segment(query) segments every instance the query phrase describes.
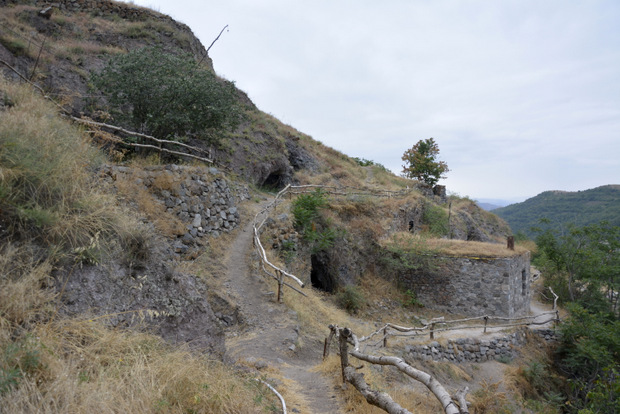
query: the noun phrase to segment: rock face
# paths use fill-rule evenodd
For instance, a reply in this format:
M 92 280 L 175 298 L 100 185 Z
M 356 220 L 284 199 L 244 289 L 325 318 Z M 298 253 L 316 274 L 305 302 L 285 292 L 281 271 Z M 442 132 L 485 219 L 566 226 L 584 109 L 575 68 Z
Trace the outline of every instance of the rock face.
M 146 329 L 160 335 L 170 343 L 188 343 L 191 348 L 208 353 L 221 360 L 225 352 L 223 331 L 206 299 L 207 289 L 204 282 L 192 275 L 175 272 L 167 266 L 157 263 L 164 258 L 156 253 L 143 268 L 137 270 L 117 262 L 107 262 L 105 266 L 85 266 L 76 270 L 56 275 L 56 289 L 62 292 L 63 312 L 72 315 L 91 315 L 102 318 L 107 324 L 120 328 Z

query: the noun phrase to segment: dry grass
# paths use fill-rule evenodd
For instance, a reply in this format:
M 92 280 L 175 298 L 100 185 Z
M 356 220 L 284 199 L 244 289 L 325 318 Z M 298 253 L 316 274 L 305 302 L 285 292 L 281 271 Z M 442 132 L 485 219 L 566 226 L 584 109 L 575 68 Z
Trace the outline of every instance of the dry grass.
M 495 383 L 491 384 L 487 383 L 483 383 L 480 389 L 471 394 L 467 401 L 472 402 L 471 409 L 473 414 L 509 414 L 514 412 L 509 398 L 506 393 L 499 391 L 500 383 Z
M 249 377 L 240 374 L 223 364 L 183 348 L 172 349 L 159 338 L 151 335 L 113 330 L 93 321 L 61 318 L 50 319 L 54 310 L 53 293 L 40 287 L 50 276 L 51 267 L 48 262 L 36 263 L 32 258 L 31 252 L 8 245 L 0 256 L 0 263 L 5 271 L 0 281 L 0 397 L 0 402 L 5 412 L 155 412 L 184 413 L 189 412 L 256 413 L 263 412 L 262 407 L 275 406 L 274 398 L 269 391 Z
M 395 243 L 401 248 L 405 250 L 410 248 L 410 246 L 419 246 L 426 250 L 431 251 L 435 254 L 446 255 L 457 257 L 470 257 L 493 258 L 510 257 L 526 253 L 528 250 L 521 246 L 515 246 L 515 250 L 509 250 L 503 244 L 456 240 L 428 238 L 419 235 L 406 232 L 399 232 L 394 234 L 392 238 L 381 240 L 382 244 Z
M 185 226 L 179 218 L 168 212 L 164 204 L 160 201 L 143 185 L 137 182 L 135 176 L 127 174 L 118 178 L 116 182 L 116 187 L 119 193 L 124 199 L 137 205 L 138 211 L 146 216 L 149 221 L 153 223 L 160 233 L 168 237 L 175 237 L 184 234 L 186 230 Z
M 144 334 L 113 331 L 94 322 L 62 319 L 55 323 L 41 324 L 34 327 L 28 338 L 16 344 L 29 354 L 32 360 L 26 373 L 22 356 L 17 362 L 23 373 L 17 385 L 2 395 L 3 407 L 8 412 L 156 412 L 183 413 L 189 412 L 259 413 L 265 402 L 270 405 L 268 398 L 261 404 L 257 403 L 257 397 L 266 393 L 250 378 L 241 376 L 222 363 L 211 361 L 206 357 L 194 354 L 183 348 L 171 349 L 156 337 Z M 3 342 L 2 347 L 6 355 L 9 344 Z
M 3 235 L 0 257 L 0 378 L 0 404 L 2 412 L 35 412 L 40 413 L 75 412 L 260 413 L 277 405 L 271 392 L 252 379 L 205 355 L 197 355 L 182 347 L 173 349 L 156 336 L 110 329 L 95 320 L 66 318 L 57 312 L 54 290 L 49 289 L 53 268 L 67 262 L 58 262 L 59 252 L 72 255 L 77 259 L 98 259 L 99 243 L 108 243 L 115 252 L 131 250 L 131 238 L 142 237 L 135 221 L 115 204 L 115 198 L 102 192 L 96 185 L 88 168 L 94 166 L 100 155 L 88 145 L 77 129 L 59 120 L 54 110 L 27 89 L 1 82 L 0 92 L 8 97 L 11 107 L 0 112 L 0 213 Z M 19 240 L 19 246 L 5 242 L 6 238 Z M 14 223 L 7 230 L 3 223 Z
M 68 252 L 91 245 L 94 236 L 101 237 L 101 247 L 111 249 L 106 243 L 113 239 L 130 240 L 135 233 L 140 233 L 134 220 L 119 212 L 114 197 L 101 192 L 88 169 L 96 167 L 104 159 L 101 155 L 76 128 L 57 117 L 54 107 L 44 102 L 29 89 L 0 81 L 0 92 L 9 96 L 13 106 L 8 110 L 0 111 L 0 143 L 4 149 L 0 154 L 0 203 L 2 218 L 11 224 L 9 231 L 27 238 L 34 237 L 55 247 L 59 251 Z

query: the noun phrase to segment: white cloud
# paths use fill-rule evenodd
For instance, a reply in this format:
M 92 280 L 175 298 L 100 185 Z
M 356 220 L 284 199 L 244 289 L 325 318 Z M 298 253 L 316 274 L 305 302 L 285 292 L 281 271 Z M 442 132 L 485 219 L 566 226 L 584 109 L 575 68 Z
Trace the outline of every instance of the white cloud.
M 476 198 L 527 197 L 549 189 L 580 190 L 610 183 L 620 183 L 620 76 L 620 3 L 613 0 L 581 2 L 523 0 L 473 1 L 365 1 L 290 0 L 209 2 L 137 0 L 137 4 L 151 6 L 188 24 L 205 45 L 209 45 L 225 24 L 230 28 L 210 50 L 216 71 L 237 84 L 263 110 L 332 147 L 351 155 L 372 159 L 399 173 L 402 153 L 420 139 L 434 137 L 440 145 L 441 157 L 452 167 L 446 182 L 449 190 Z

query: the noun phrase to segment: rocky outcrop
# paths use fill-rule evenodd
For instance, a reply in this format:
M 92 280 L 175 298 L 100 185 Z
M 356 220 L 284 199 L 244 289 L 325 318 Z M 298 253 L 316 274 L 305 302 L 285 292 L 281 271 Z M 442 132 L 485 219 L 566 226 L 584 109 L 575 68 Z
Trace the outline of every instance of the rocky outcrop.
M 65 314 L 95 317 L 114 327 L 121 328 L 144 329 L 158 334 L 171 343 L 186 343 L 192 348 L 221 359 L 225 352 L 223 331 L 206 298 L 207 288 L 203 281 L 192 275 L 174 271 L 170 265 L 164 263 L 165 255 L 155 252 L 140 270 L 118 261 L 110 261 L 102 265 L 86 265 L 70 271 L 66 270 L 56 275 L 55 288 L 60 292 L 63 305 L 62 310 Z

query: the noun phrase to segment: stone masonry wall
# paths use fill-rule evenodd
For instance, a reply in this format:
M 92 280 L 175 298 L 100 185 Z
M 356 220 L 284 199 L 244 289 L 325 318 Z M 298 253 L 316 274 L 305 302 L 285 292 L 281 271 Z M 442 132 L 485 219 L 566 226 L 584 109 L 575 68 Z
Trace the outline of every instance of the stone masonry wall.
M 420 301 L 430 307 L 460 314 L 475 316 L 487 315 L 509 317 L 525 314 L 529 311 L 531 295 L 530 285 L 531 281 L 529 252 L 518 256 L 494 258 L 444 257 L 438 258 L 441 263 L 438 270 L 422 274 L 418 273 L 407 276 L 407 282 L 416 293 Z
M 151 166 L 139 169 L 121 166 L 107 166 L 103 168 L 102 174 L 115 182 L 121 178 L 133 180 L 133 183 L 148 189 L 158 203 L 163 205 L 168 213 L 174 215 L 184 223 L 186 231 L 174 242 L 173 246 L 175 253 L 184 254 L 193 247 L 203 245 L 205 236 L 216 237 L 223 232 L 228 232 L 238 226 L 240 221 L 240 216 L 237 206 L 238 202 L 249 199 L 249 191 L 246 185 L 231 185 L 216 168 L 196 167 L 186 167 L 172 164 L 164 166 Z
M 518 352 L 518 348 L 522 346 L 526 343 L 526 337 L 525 330 L 522 329 L 506 336 L 487 340 L 475 338 L 461 338 L 453 340 L 449 340 L 445 346 L 436 341 L 430 343 L 425 345 L 405 346 L 405 357 L 408 358 L 429 361 L 468 362 L 484 362 L 490 360 L 501 360 L 509 361 L 516 357 Z M 546 341 L 553 341 L 557 339 L 556 334 L 553 330 L 531 330 Z

